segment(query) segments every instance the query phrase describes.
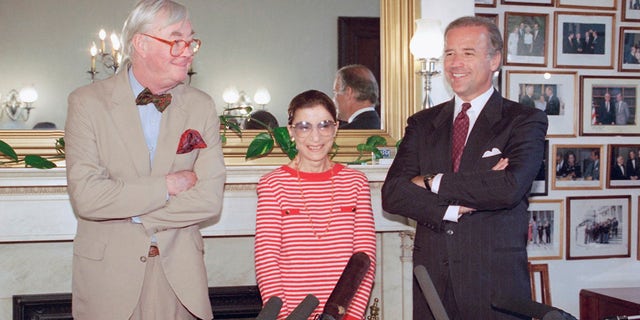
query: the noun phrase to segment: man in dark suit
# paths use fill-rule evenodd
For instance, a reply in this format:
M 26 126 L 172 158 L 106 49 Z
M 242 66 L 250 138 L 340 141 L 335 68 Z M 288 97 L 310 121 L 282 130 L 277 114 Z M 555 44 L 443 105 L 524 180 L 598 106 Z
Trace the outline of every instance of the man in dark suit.
M 560 101 L 557 96 L 554 92 L 554 90 L 552 86 L 547 86 L 545 89 L 545 93 L 547 97 L 547 103 L 545 111 L 547 115 L 559 115 L 560 113 Z
M 630 178 L 625 166 L 625 160 L 623 156 L 619 154 L 616 158 L 616 163 L 612 166 L 611 175 L 611 180 L 629 180 Z
M 584 174 L 584 178 L 587 180 L 599 180 L 600 175 L 599 168 L 600 162 L 599 164 L 599 159 L 600 153 L 599 149 L 595 149 L 591 151 L 589 161 L 586 161 Z
M 122 36 L 125 61 L 116 75 L 80 88 L 70 94 L 65 133 L 68 192 L 78 221 L 73 251 L 72 308 L 74 318 L 102 320 L 123 319 L 212 319 L 200 224 L 220 215 L 225 177 L 225 168 L 219 131 L 219 119 L 212 99 L 208 94 L 184 84 L 188 70 L 200 45 L 194 34 L 187 9 L 183 5 L 167 0 L 146 0 L 139 2 L 126 21 Z
M 340 121 L 339 129 L 380 129 L 380 116 L 374 108 L 378 101 L 379 93 L 378 85 L 374 75 L 366 66 L 360 65 L 349 65 L 338 70 L 334 82 L 334 99 L 338 112 L 338 117 Z
M 628 175 L 631 180 L 638 180 L 640 175 L 640 164 L 635 152 L 631 149 L 628 154 L 628 158 L 626 162 L 626 167 Z
M 533 97 L 533 91 L 534 89 L 532 85 L 528 84 L 529 85 L 525 85 L 525 94 L 522 95 L 519 102 L 524 105 L 530 107 L 535 108 L 535 103 Z
M 406 132 L 382 189 L 382 206 L 387 212 L 402 215 L 417 221 L 413 260 L 415 265 L 424 265 L 430 274 L 439 295 L 451 319 L 521 319 L 492 308 L 491 304 L 498 299 L 531 299 L 526 250 L 529 215 L 527 194 L 543 160 L 545 137 L 548 125 L 546 113 L 503 98 L 492 86 L 492 74 L 501 67 L 503 40 L 499 30 L 494 24 L 475 17 L 462 17 L 452 22 L 445 31 L 444 74 L 456 95 L 452 100 L 419 112 L 409 118 Z M 414 319 L 433 319 L 418 285 L 414 284 Z M 464 146 L 459 157 L 457 145 L 460 140 Z M 463 129 L 468 119 L 468 129 Z
M 598 124 L 605 125 L 611 125 L 615 124 L 615 105 L 611 99 L 611 94 L 607 91 L 604 96 L 604 100 L 601 105 L 600 104 L 596 110 L 596 120 Z

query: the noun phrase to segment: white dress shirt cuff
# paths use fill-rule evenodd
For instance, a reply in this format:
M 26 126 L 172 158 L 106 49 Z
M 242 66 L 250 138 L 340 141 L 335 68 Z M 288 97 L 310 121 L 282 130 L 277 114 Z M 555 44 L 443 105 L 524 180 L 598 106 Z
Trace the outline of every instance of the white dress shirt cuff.
M 451 221 L 454 222 L 458 222 L 458 220 L 460 216 L 459 212 L 460 208 L 460 206 L 448 206 L 448 207 L 443 218 L 443 220 Z

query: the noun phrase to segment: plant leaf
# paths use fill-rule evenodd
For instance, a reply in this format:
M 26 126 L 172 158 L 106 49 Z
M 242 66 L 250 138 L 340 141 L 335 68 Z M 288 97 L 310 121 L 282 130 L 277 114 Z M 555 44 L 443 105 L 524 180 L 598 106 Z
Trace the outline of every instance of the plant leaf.
M 14 161 L 18 161 L 18 157 L 15 151 L 11 146 L 4 142 L 5 141 L 0 140 L 0 153 L 1 153 L 14 160 Z
M 251 159 L 261 157 L 270 153 L 274 145 L 274 141 L 269 133 L 259 133 L 250 144 L 245 155 L 245 159 Z
M 56 164 L 40 156 L 34 155 L 26 155 L 24 159 L 26 165 L 34 168 L 43 169 L 48 169 L 56 167 Z
M 220 115 L 219 118 L 221 125 L 230 130 L 234 132 L 239 136 L 242 137 L 242 133 L 241 129 L 239 125 L 236 121 L 231 121 L 231 119 L 234 119 L 238 117 L 234 116 Z
M 387 142 L 385 138 L 379 135 L 374 135 L 367 138 L 366 143 L 368 145 L 374 147 L 386 146 L 387 144 Z
M 295 147 L 295 142 L 291 140 L 287 127 L 278 127 L 273 129 L 273 135 L 276 141 L 280 147 L 287 155 L 289 159 L 294 159 L 297 154 L 297 150 Z
M 402 138 L 398 140 L 395 145 L 396 149 L 398 149 L 402 141 Z

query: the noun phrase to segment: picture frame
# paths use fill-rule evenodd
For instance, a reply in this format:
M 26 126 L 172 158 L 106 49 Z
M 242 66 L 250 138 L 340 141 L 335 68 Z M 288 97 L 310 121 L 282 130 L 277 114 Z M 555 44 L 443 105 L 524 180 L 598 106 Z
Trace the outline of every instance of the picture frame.
M 580 134 L 586 136 L 611 136 L 615 135 L 626 136 L 633 136 L 640 135 L 640 115 L 638 111 L 638 104 L 640 101 L 640 77 L 588 76 L 580 76 Z M 620 99 L 624 100 L 623 110 L 618 113 L 616 102 L 618 93 L 622 93 Z M 609 99 L 609 110 L 606 109 L 606 103 Z
M 608 160 L 607 187 L 612 189 L 619 188 L 640 188 L 640 158 L 637 156 L 640 151 L 640 144 L 612 144 L 608 146 Z
M 504 32 L 504 61 L 505 65 L 540 66 L 547 66 L 547 49 L 549 29 L 549 15 L 541 13 L 532 13 L 504 12 L 504 30 L 509 30 Z
M 640 27 L 620 27 L 618 55 L 618 70 L 622 72 L 640 72 Z M 634 0 L 637 1 L 640 3 L 640 0 Z
M 543 6 L 554 6 L 554 2 L 557 0 L 501 0 L 501 4 L 510 5 L 524 5 Z
M 622 4 L 621 11 L 622 15 L 621 17 L 621 21 L 626 22 L 640 22 L 640 0 L 622 0 Z
M 538 173 L 534 179 L 529 194 L 530 197 L 541 196 L 546 196 L 548 193 L 548 188 L 549 154 L 549 140 L 545 140 L 545 143 L 543 159 Z
M 495 25 L 499 27 L 500 26 L 499 21 L 499 16 L 498 14 L 480 13 L 475 13 L 475 16 L 485 18 L 493 22 L 494 22 Z
M 546 199 L 544 200 L 531 200 L 529 206 L 528 210 L 530 218 L 529 223 L 527 248 L 528 260 L 543 260 L 562 259 L 564 242 L 563 236 L 564 234 L 564 200 Z
M 552 177 L 552 189 L 559 190 L 575 190 L 579 189 L 590 190 L 602 190 L 604 175 L 602 156 L 604 155 L 604 145 L 591 144 L 589 145 L 554 145 L 552 155 L 553 158 L 552 165 L 549 170 Z
M 496 7 L 496 0 L 474 0 L 474 5 L 477 7 Z
M 554 39 L 553 62 L 554 68 L 571 68 L 587 66 L 591 69 L 609 69 L 613 68 L 615 36 L 613 32 L 615 25 L 615 14 L 603 12 L 554 12 L 556 31 L 554 34 Z M 590 37 L 587 39 L 586 33 Z
M 567 260 L 588 259 L 624 258 L 630 257 L 631 205 L 631 195 L 615 195 L 613 196 L 599 196 L 567 197 L 566 256 Z
M 582 9 L 605 10 L 616 10 L 617 0 L 556 0 L 556 6 L 560 8 L 577 8 Z
M 560 71 L 554 72 L 536 71 L 514 70 L 507 70 L 506 75 L 506 91 L 507 98 L 516 101 L 529 105 L 528 99 L 523 99 L 523 95 L 526 94 L 528 85 L 533 87 L 533 105 L 548 113 L 549 126 L 547 132 L 547 137 L 575 137 L 577 130 L 577 109 L 579 98 L 577 92 L 577 73 L 573 71 Z M 544 102 L 540 99 L 544 96 Z M 551 105 L 548 101 L 552 101 Z

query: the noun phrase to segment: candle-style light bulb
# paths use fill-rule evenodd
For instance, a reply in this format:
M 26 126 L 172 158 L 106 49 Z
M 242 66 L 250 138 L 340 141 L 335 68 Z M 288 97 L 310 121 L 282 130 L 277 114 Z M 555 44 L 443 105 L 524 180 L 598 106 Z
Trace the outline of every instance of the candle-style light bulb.
M 119 51 L 120 47 L 120 42 L 118 37 L 115 32 L 113 32 L 110 37 L 112 45 L 112 49 L 114 52 Z
M 96 62 L 97 48 L 95 42 L 93 42 L 91 48 L 90 47 L 91 61 L 91 72 L 95 72 L 96 68 Z
M 100 29 L 98 35 L 101 41 L 101 51 L 99 52 L 104 53 L 105 51 L 105 45 L 106 31 L 104 29 Z

